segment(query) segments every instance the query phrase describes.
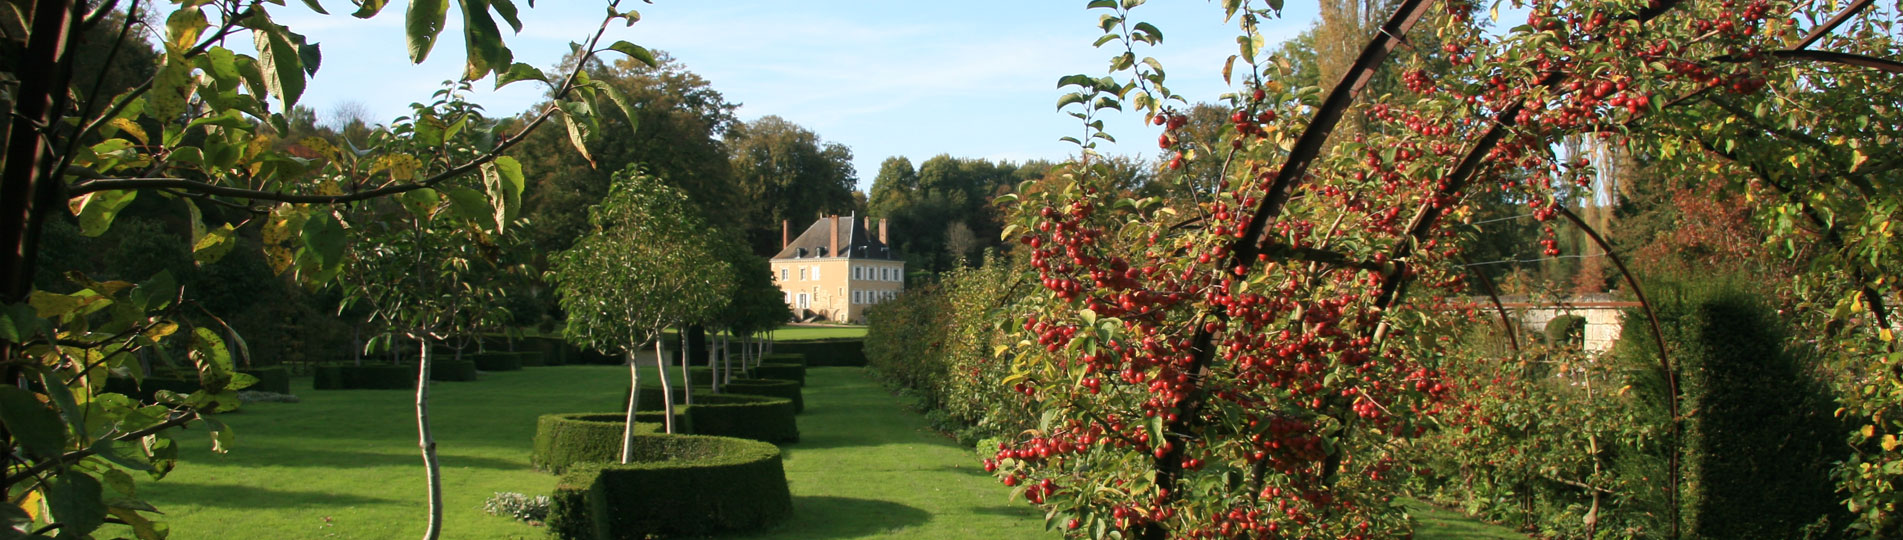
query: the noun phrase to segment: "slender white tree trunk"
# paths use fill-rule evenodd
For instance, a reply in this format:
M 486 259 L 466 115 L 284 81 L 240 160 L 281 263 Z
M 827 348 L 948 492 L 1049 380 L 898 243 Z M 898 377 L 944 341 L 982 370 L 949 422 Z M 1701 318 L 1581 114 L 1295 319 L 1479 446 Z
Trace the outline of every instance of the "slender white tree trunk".
M 693 386 L 689 370 L 691 363 L 691 340 L 688 336 L 688 329 L 684 326 L 679 333 L 682 343 L 682 361 L 680 365 L 680 371 L 683 381 L 684 403 L 691 405 L 693 401 Z
M 666 357 L 664 347 L 664 337 L 660 332 L 656 332 L 655 346 L 657 371 L 660 375 L 661 390 L 666 434 L 676 434 L 676 427 L 674 423 L 674 407 L 671 397 L 671 386 L 665 370 Z
M 426 469 L 429 503 L 429 518 L 424 536 L 424 540 L 436 540 L 440 535 L 443 515 L 442 486 L 436 450 L 436 445 L 431 432 L 428 411 L 428 406 L 431 360 L 429 345 L 427 339 L 418 339 L 419 347 L 419 363 L 415 401 L 415 407 L 419 437 L 419 445 Z
M 640 389 L 638 367 L 636 360 L 636 353 L 639 349 L 639 343 L 634 343 L 626 349 L 626 363 L 630 370 L 631 384 L 626 412 L 623 438 L 620 458 L 620 462 L 625 464 L 630 462 L 633 444 L 633 432 Z
M 730 330 L 722 336 L 722 352 L 721 357 L 722 367 L 716 377 L 717 382 L 723 384 L 730 379 L 731 373 L 732 357 L 731 353 L 732 345 L 731 341 L 732 331 Z

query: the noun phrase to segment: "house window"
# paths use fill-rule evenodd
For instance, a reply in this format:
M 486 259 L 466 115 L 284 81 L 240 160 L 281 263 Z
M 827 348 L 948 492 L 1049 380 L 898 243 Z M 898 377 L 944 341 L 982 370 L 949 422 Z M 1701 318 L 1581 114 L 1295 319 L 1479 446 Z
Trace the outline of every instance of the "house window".
M 820 266 L 816 265 L 812 267 L 812 276 L 813 280 L 820 280 Z
M 804 281 L 808 279 L 808 270 L 805 268 L 800 268 L 800 280 Z
M 789 276 L 788 277 L 789 272 L 787 268 L 782 268 L 779 273 L 779 277 L 781 281 L 787 281 Z

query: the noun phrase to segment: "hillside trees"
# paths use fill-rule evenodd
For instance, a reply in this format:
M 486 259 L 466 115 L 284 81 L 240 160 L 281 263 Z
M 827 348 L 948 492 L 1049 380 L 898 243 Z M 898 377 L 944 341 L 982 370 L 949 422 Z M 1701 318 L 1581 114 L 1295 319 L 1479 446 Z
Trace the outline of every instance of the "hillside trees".
M 497 181 L 498 155 L 551 118 L 580 123 L 603 102 L 600 88 L 569 73 L 552 75 L 513 61 L 495 18 L 520 29 L 512 1 L 463 5 L 466 80 L 545 81 L 563 105 L 543 108 L 532 120 L 508 130 L 423 116 L 411 118 L 410 143 L 354 153 L 319 147 L 315 158 L 296 158 L 274 143 L 272 133 L 288 134 L 292 111 L 323 56 L 317 45 L 272 19 L 277 7 L 263 3 L 186 3 L 167 16 L 154 73 L 123 93 L 65 92 L 72 81 L 81 48 L 105 48 L 105 69 L 138 56 L 117 54 L 143 12 L 135 2 L 124 19 L 108 17 L 121 3 L 43 0 L 5 4 L 5 79 L 13 82 L 0 181 L 0 360 L 8 385 L 0 386 L 5 423 L 0 442 L 7 463 L 0 489 L 16 499 L 42 501 L 50 513 L 28 514 L 10 503 L 3 510 L 7 530 L 85 538 L 111 517 L 143 539 L 163 536 L 149 506 L 136 500 L 129 470 L 161 476 L 175 464 L 168 429 L 203 420 L 219 452 L 230 447 L 232 434 L 210 414 L 232 410 L 249 377 L 233 372 L 232 351 L 244 343 L 226 339 L 222 325 L 194 326 L 180 315 L 191 307 L 168 272 L 131 281 L 104 281 L 74 275 L 80 290 L 65 295 L 31 288 L 41 248 L 41 231 L 58 208 L 71 208 L 81 235 L 101 235 L 140 194 L 169 204 L 171 216 L 188 225 L 195 260 L 214 261 L 234 247 L 239 227 L 258 222 L 267 264 L 312 283 L 328 282 L 341 271 L 350 237 L 335 205 L 427 190 L 470 189 L 458 206 L 483 206 L 485 215 L 506 216 L 517 203 L 511 182 Z M 107 371 L 125 371 L 140 351 L 164 352 L 189 359 L 203 389 L 188 395 L 161 393 L 159 404 L 142 404 L 103 390 Z M 410 60 L 428 56 L 449 15 L 425 2 L 406 12 Z M 581 48 L 588 57 L 608 50 L 648 60 L 650 53 L 628 42 L 601 43 L 610 22 L 635 18 L 610 4 L 610 12 Z M 202 207 L 224 207 L 246 216 L 235 222 L 205 220 Z M 113 30 L 114 42 L 82 45 L 79 39 L 95 28 Z M 258 46 L 254 55 L 225 48 L 226 39 L 248 37 Z M 361 6 L 351 15 L 368 19 L 382 10 L 381 2 Z M 475 142 L 457 151 L 448 147 L 459 134 Z
M 852 151 L 844 145 L 822 141 L 814 132 L 777 116 L 766 116 L 737 126 L 728 132 L 726 141 L 731 153 L 730 162 L 738 197 L 736 209 L 746 238 L 754 253 L 769 255 L 778 251 L 781 220 L 790 220 L 797 225 L 823 214 L 840 214 L 854 210 L 853 190 L 857 180 L 851 163 Z
M 1000 245 L 994 240 L 1003 227 L 1001 217 L 989 203 L 993 198 L 1010 190 L 1018 182 L 1041 177 L 1051 167 L 1047 162 L 1011 163 L 940 155 L 927 160 L 913 170 L 909 158 L 891 157 L 883 163 L 869 195 L 868 212 L 872 217 L 889 219 L 888 240 L 907 262 L 908 270 L 936 273 L 951 268 L 959 259 L 976 262 L 983 247 Z M 973 240 L 955 245 L 947 241 L 955 233 Z
M 567 134 L 559 130 L 537 130 L 510 153 L 523 162 L 528 178 L 523 215 L 535 225 L 530 232 L 533 245 L 563 250 L 592 229 L 584 213 L 574 211 L 600 201 L 608 192 L 615 173 L 639 162 L 655 177 L 680 190 L 702 208 L 728 208 L 738 203 L 724 135 L 739 124 L 733 113 L 739 104 L 731 103 L 707 81 L 664 52 L 655 52 L 655 65 L 620 57 L 611 62 L 591 61 L 584 65 L 589 79 L 616 90 L 628 105 L 631 116 L 603 115 L 585 131 L 587 154 L 576 151 Z M 721 226 L 737 226 L 739 214 L 723 212 L 707 216 Z M 572 54 L 562 65 L 576 65 Z M 528 122 L 535 117 L 526 115 L 515 122 Z
M 640 384 L 635 356 L 641 345 L 651 339 L 655 345 L 655 361 L 660 373 L 667 432 L 675 432 L 671 384 L 665 374 L 666 360 L 662 331 L 669 326 L 708 319 L 723 307 L 733 287 L 733 265 L 720 257 L 719 232 L 709 227 L 685 194 L 633 166 L 616 173 L 608 195 L 588 211 L 592 230 L 572 247 L 554 256 L 549 277 L 555 282 L 562 307 L 568 314 L 565 336 L 578 345 L 623 352 L 630 371 L 630 390 L 622 457 L 625 464 L 632 450 L 632 428 Z
M 1051 185 L 1019 190 L 1007 235 L 1032 250 L 1026 276 L 1043 285 L 1035 305 L 1011 320 L 1026 342 L 1000 351 L 1013 360 L 1006 380 L 1040 416 L 1038 428 L 1003 443 L 987 466 L 1076 535 L 1162 537 L 1301 536 L 1347 538 L 1403 536 L 1408 528 L 1392 501 L 1399 477 L 1396 449 L 1428 429 L 1456 389 L 1442 381 L 1448 333 L 1471 306 L 1447 298 L 1464 290 L 1463 231 L 1447 224 L 1471 216 L 1467 196 L 1492 191 L 1512 194 L 1540 219 L 1585 223 L 1557 201 L 1555 186 L 1587 182 L 1596 166 L 1590 156 L 1554 155 L 1565 139 L 1584 136 L 1658 154 L 1682 166 L 1710 166 L 1711 154 L 1738 151 L 1800 166 L 1827 166 L 1833 177 L 1782 176 L 1783 166 L 1759 174 L 1799 195 L 1778 211 L 1803 219 L 1806 195 L 1865 209 L 1854 220 L 1792 219 L 1847 238 L 1846 251 L 1865 256 L 1887 250 L 1888 193 L 1857 189 L 1889 164 L 1857 149 L 1889 139 L 1888 127 L 1854 133 L 1834 130 L 1855 125 L 1892 126 L 1897 51 L 1887 35 L 1866 34 L 1831 51 L 1807 49 L 1846 20 L 1877 29 L 1893 23 L 1894 14 L 1852 5 L 1664 2 L 1648 4 L 1532 2 L 1527 24 L 1495 36 L 1475 21 L 1474 5 L 1400 2 L 1344 74 L 1323 92 L 1283 84 L 1288 68 L 1261 55 L 1260 21 L 1278 15 L 1277 3 L 1225 2 L 1225 12 L 1240 30 L 1238 54 L 1215 64 L 1239 90 L 1223 97 L 1234 110 L 1222 182 L 1211 197 L 1193 202 L 1129 198 L 1110 192 L 1092 155 L 1100 132 L 1074 139 L 1086 156 Z M 1111 77 L 1066 76 L 1060 105 L 1094 130 L 1097 110 L 1134 108 L 1165 126 L 1159 144 L 1173 147 L 1187 99 L 1170 91 L 1160 62 L 1139 56 L 1163 39 L 1162 30 L 1140 20 L 1139 3 L 1092 2 L 1113 58 Z M 1894 335 L 1880 301 L 1891 297 L 1884 265 L 1831 260 L 1829 280 L 1863 346 L 1847 349 L 1860 366 L 1884 365 Z M 1654 369 L 1665 383 L 1664 468 L 1646 479 L 1668 494 L 1665 537 L 1679 536 L 1681 410 L 1672 360 L 1662 353 Z M 1895 518 L 1882 466 L 1862 465 L 1846 485 L 1862 486 L 1852 499 L 1868 525 Z M 1877 426 L 1860 432 L 1869 464 L 1893 460 L 1898 449 Z M 1892 422 L 1896 392 L 1870 389 L 1855 412 Z M 1369 127 L 1350 138 L 1331 138 L 1360 101 Z M 1366 92 L 1387 65 L 1398 71 L 1404 92 Z M 1817 105 L 1799 122 L 1772 119 L 1792 101 Z M 1415 37 L 1439 39 L 1438 47 L 1403 48 Z M 1774 144 L 1755 143 L 1769 132 L 1783 138 Z M 1781 15 L 1795 8 L 1810 24 Z

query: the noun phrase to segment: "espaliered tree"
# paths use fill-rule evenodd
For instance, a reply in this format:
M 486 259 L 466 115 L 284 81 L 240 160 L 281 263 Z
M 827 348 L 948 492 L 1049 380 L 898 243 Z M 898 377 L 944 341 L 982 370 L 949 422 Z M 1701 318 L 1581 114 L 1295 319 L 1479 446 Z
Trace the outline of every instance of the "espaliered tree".
M 1075 536 L 1163 538 L 1301 537 L 1360 538 L 1406 536 L 1408 525 L 1393 498 L 1405 470 L 1394 467 L 1397 448 L 1429 428 L 1454 389 L 1441 382 L 1446 330 L 1475 307 L 1447 296 L 1465 292 L 1460 229 L 1446 225 L 1468 215 L 1467 197 L 1493 190 L 1524 201 L 1538 218 L 1584 223 L 1553 201 L 1556 186 L 1587 181 L 1594 163 L 1555 155 L 1563 139 L 1582 135 L 1606 145 L 1671 135 L 1684 148 L 1685 133 L 1741 123 L 1724 105 L 1734 99 L 1759 104 L 1755 117 L 1776 110 L 1778 99 L 1830 90 L 1819 82 L 1851 76 L 1866 89 L 1895 83 L 1896 53 L 1887 36 L 1865 39 L 1856 53 L 1807 49 L 1849 19 L 1873 28 L 1893 24 L 1894 13 L 1864 13 L 1867 2 L 1842 7 L 1780 1 L 1531 2 L 1527 23 L 1497 36 L 1475 21 L 1476 3 L 1403 0 L 1326 92 L 1282 84 L 1288 66 L 1265 54 L 1261 22 L 1278 15 L 1280 2 L 1224 1 L 1224 12 L 1240 29 L 1238 54 L 1209 63 L 1238 88 L 1224 97 L 1232 128 L 1214 152 L 1172 154 L 1172 161 L 1217 160 L 1221 174 L 1215 192 L 1139 199 L 1106 188 L 1108 171 L 1091 152 L 1103 134 L 1098 110 L 1136 108 L 1162 128 L 1160 147 L 1178 149 L 1188 100 L 1169 91 L 1161 63 L 1140 53 L 1163 40 L 1162 30 L 1137 18 L 1140 1 L 1095 0 L 1104 46 L 1114 52 L 1110 77 L 1064 76 L 1059 106 L 1081 120 L 1082 159 L 1042 182 L 1022 185 L 1006 235 L 1032 251 L 1026 273 L 1044 286 L 1037 303 L 1015 314 L 1026 344 L 1004 347 L 1021 401 L 1001 405 L 1039 411 L 1039 427 L 1004 443 L 986 465 Z M 1798 153 L 1849 166 L 1804 187 L 1859 185 L 1859 166 L 1889 170 L 1887 160 L 1826 145 Z M 1678 537 L 1679 422 L 1663 425 L 1669 463 L 1653 487 L 1668 500 L 1665 537 Z M 1839 93 L 1836 111 L 1878 126 L 1896 110 L 1870 106 L 1895 96 Z M 1357 101 L 1367 110 L 1366 130 L 1338 142 L 1329 139 Z M 1669 420 L 1681 417 L 1669 351 L 1659 356 Z M 1747 150 L 1763 127 L 1728 137 L 1699 136 L 1715 151 Z M 1371 80 L 1383 71 L 1398 71 L 1406 90 L 1382 96 L 1361 95 Z M 1870 514 L 1894 516 L 1894 503 L 1876 487 L 1888 477 L 1863 468 L 1870 496 L 1887 505 Z M 1866 265 L 1834 265 L 1867 288 L 1884 286 Z M 1892 138 L 1842 131 L 1840 145 L 1860 149 Z M 1861 203 L 1877 209 L 1896 195 L 1869 189 Z M 1410 36 L 1434 36 L 1439 48 L 1402 48 Z M 1879 315 L 1868 333 L 1887 344 L 1892 331 Z M 1898 447 L 1886 438 L 1871 459 L 1893 460 Z M 1884 411 L 1896 393 L 1879 390 L 1869 402 Z M 1854 294 L 1868 310 L 1886 295 Z M 1628 274 L 1623 280 L 1643 304 L 1644 292 Z M 1875 238 L 1865 235 L 1857 253 L 1869 255 Z
M 670 187 L 634 166 L 615 174 L 607 196 L 588 211 L 592 230 L 576 241 L 575 247 L 554 256 L 550 275 L 567 315 L 566 338 L 578 345 L 623 352 L 630 371 L 630 389 L 621 461 L 628 462 L 632 448 L 632 429 L 640 389 L 639 370 L 634 357 L 646 341 L 653 340 L 668 433 L 675 433 L 671 383 L 667 378 L 664 329 L 687 321 L 705 319 L 722 307 L 733 281 L 731 264 L 717 256 L 718 236 L 681 191 Z
M 497 180 L 500 154 L 553 117 L 569 123 L 577 145 L 583 137 L 574 127 L 617 95 L 572 72 L 551 74 L 513 60 L 496 19 L 521 30 L 512 0 L 459 1 L 466 51 L 465 81 L 493 78 L 500 85 L 532 79 L 548 84 L 553 101 L 511 129 L 412 117 L 414 143 L 400 152 L 380 150 L 342 151 L 316 137 L 286 144 L 296 103 L 321 61 L 320 47 L 275 20 L 282 3 L 249 1 L 185 2 L 164 18 L 163 52 L 151 76 L 116 96 L 100 92 L 104 80 L 74 81 L 81 36 L 104 26 L 117 40 L 85 46 L 105 51 L 101 73 L 112 73 L 134 25 L 149 18 L 150 2 L 38 0 L 8 3 L 3 51 L 10 88 L 0 168 L 0 364 L 2 491 L 11 504 L 0 505 L 0 526 L 29 536 L 87 537 L 109 520 L 127 524 L 140 539 L 164 537 L 150 505 L 138 500 L 129 470 L 161 476 L 176 464 L 168 430 L 203 418 L 220 452 L 230 447 L 232 434 L 206 413 L 230 410 L 247 378 L 230 372 L 230 348 L 213 328 L 187 328 L 177 314 L 191 294 L 159 275 L 138 286 L 77 278 L 84 290 L 64 295 L 32 290 L 42 228 L 53 212 L 72 210 L 84 235 L 99 235 L 139 195 L 169 200 L 181 221 L 189 221 L 195 261 L 214 261 L 235 246 L 239 227 L 260 223 L 266 257 L 274 269 L 314 284 L 333 280 L 341 272 L 349 239 L 338 205 L 431 189 L 457 196 L 453 186 L 466 186 L 476 197 L 459 206 L 485 204 L 496 217 L 509 213 L 520 185 Z M 159 405 L 140 404 L 104 390 L 104 372 L 131 366 L 140 350 L 160 350 L 187 349 L 203 389 L 188 396 L 161 393 Z M 418 2 L 404 13 L 409 60 L 424 61 L 448 21 L 448 2 Z M 608 14 L 580 48 L 588 56 L 611 50 L 650 63 L 653 55 L 629 42 L 601 43 L 610 23 L 639 18 L 609 2 Z M 204 204 L 250 213 L 247 221 L 229 223 L 201 218 Z M 374 18 L 387 3 L 361 2 L 351 16 Z M 256 52 L 246 55 L 225 47 L 227 40 L 249 38 Z M 473 142 L 453 153 L 443 147 L 460 134 Z M 433 517 L 424 534 L 432 539 L 441 530 Z M 304 3 L 322 14 L 319 2 Z

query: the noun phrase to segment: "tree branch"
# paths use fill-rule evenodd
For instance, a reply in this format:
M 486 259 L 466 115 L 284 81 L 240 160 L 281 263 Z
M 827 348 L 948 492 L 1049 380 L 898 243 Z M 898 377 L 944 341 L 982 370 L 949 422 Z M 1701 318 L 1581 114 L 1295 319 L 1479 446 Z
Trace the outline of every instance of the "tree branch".
M 41 461 L 33 466 L 7 477 L 6 482 L 10 485 L 15 484 L 25 479 L 56 468 L 72 464 L 97 453 L 90 448 L 68 452 L 55 459 Z M 116 441 L 130 441 L 140 439 L 170 428 L 186 424 L 200 417 L 200 414 L 194 411 L 185 411 L 177 414 L 163 422 L 112 438 Z

